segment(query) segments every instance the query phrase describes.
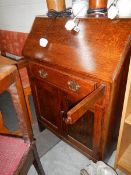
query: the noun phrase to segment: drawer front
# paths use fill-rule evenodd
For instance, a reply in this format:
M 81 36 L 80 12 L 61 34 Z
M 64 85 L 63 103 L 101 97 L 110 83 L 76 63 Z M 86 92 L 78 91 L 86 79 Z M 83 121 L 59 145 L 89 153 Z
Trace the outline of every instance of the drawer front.
M 95 88 L 97 83 L 91 80 L 87 80 L 80 78 L 77 77 L 61 71 L 59 71 L 55 69 L 49 67 L 34 63 L 30 63 L 30 71 L 32 75 L 39 79 L 43 81 L 47 81 L 63 90 L 68 91 L 66 92 L 72 93 L 78 96 L 85 97 L 83 96 L 87 95 L 92 92 Z

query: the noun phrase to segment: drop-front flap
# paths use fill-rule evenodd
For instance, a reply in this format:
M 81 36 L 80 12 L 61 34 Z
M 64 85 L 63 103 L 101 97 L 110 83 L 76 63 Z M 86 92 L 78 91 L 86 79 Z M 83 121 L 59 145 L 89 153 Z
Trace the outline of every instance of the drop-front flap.
M 31 31 L 28 37 L 23 51 L 23 55 L 28 58 L 36 59 L 50 64 L 53 64 L 67 70 L 78 72 L 84 75 L 90 75 L 97 78 L 107 81 L 111 82 L 115 77 L 118 73 L 124 60 L 127 53 L 130 48 L 131 36 L 130 38 L 131 30 L 131 19 L 118 19 L 114 20 L 104 19 L 81 19 L 78 21 L 80 30 L 78 33 L 74 31 L 67 31 L 65 28 L 65 22 L 70 18 L 56 18 L 50 19 L 46 17 L 36 17 Z M 48 39 L 48 45 L 44 48 L 39 45 L 39 40 L 43 37 Z

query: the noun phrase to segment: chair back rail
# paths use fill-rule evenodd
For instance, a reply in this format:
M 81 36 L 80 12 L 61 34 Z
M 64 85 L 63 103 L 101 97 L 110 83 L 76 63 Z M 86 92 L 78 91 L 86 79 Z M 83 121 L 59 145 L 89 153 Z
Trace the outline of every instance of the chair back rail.
M 23 139 L 24 138 L 26 142 L 31 142 L 33 139 L 32 129 L 28 113 L 24 97 L 23 89 L 22 88 L 22 84 L 16 66 L 12 65 L 9 66 L 3 65 L 3 67 L 1 66 L 2 71 L 0 71 L 0 77 L 4 77 L 0 80 L 0 93 L 4 93 L 2 92 L 7 91 L 10 93 L 15 110 L 18 118 L 19 124 L 19 126 L 23 135 Z M 7 70 L 7 68 L 8 66 L 8 69 L 10 69 L 14 70 L 7 75 L 6 76 L 6 72 L 3 72 Z M 5 77 L 1 75 L 4 74 L 5 74 L 5 76 Z

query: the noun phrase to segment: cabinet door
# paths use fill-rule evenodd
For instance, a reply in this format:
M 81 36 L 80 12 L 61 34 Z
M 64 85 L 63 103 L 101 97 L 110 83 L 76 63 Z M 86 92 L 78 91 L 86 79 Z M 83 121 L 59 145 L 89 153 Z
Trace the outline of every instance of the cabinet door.
M 97 105 L 92 105 L 93 102 L 96 103 L 99 98 L 103 96 L 104 92 L 104 86 L 102 85 L 93 92 L 82 99 L 78 98 L 75 96 L 71 94 L 65 94 L 64 99 L 62 104 L 63 104 L 62 108 L 64 112 L 63 115 L 63 126 L 65 137 L 74 145 L 78 147 L 82 150 L 85 151 L 85 150 L 97 159 L 99 156 L 99 152 L 101 137 L 101 129 L 102 123 L 103 109 L 101 108 Z M 71 114 L 72 119 L 68 120 L 68 116 L 70 118 L 67 114 Z M 76 118 L 77 114 L 79 116 L 79 113 L 81 117 L 79 117 L 75 121 L 74 115 Z M 71 112 L 74 111 L 75 115 Z M 85 110 L 86 106 L 88 106 L 87 109 L 86 108 Z M 89 105 L 87 104 L 91 104 L 91 106 Z
M 39 118 L 37 118 L 48 127 L 51 129 L 55 130 L 53 131 L 58 131 L 60 127 L 60 115 L 59 117 L 60 111 L 60 105 L 59 90 L 54 86 L 47 82 L 41 81 L 35 78 L 33 78 L 31 82 L 32 82 L 32 87 L 34 100 L 37 111 Z
M 92 149 L 93 141 L 93 137 L 94 119 L 94 113 L 90 110 L 88 110 L 82 117 L 73 124 L 71 125 L 65 124 L 65 122 L 63 119 L 63 126 L 65 133 L 64 133 L 68 138 L 70 141 L 74 141 L 83 145 L 84 145 L 90 149 Z M 76 99 L 70 95 L 68 93 L 68 95 L 66 94 L 64 99 L 63 102 L 63 108 L 65 112 L 63 118 L 65 118 L 67 117 L 66 112 L 67 112 L 78 103 L 82 99 Z

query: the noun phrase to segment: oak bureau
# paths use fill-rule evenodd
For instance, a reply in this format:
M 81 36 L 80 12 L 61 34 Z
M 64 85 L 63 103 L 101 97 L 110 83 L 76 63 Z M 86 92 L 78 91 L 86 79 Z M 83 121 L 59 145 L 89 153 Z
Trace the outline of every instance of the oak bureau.
M 65 28 L 65 24 L 69 18 L 49 18 L 41 16 L 37 16 L 35 20 L 30 33 L 27 39 L 23 50 L 23 54 L 28 61 L 28 68 L 29 76 L 39 124 L 41 130 L 47 128 L 54 132 L 55 134 L 91 159 L 96 160 L 102 160 L 106 158 L 114 148 L 118 135 L 126 82 L 131 52 L 131 19 L 120 19 L 112 20 L 101 18 L 102 19 L 84 18 L 78 19 L 78 23 L 80 30 L 78 33 L 74 31 L 67 31 Z M 44 37 L 49 40 L 46 48 L 39 46 L 39 40 Z

